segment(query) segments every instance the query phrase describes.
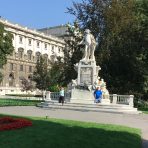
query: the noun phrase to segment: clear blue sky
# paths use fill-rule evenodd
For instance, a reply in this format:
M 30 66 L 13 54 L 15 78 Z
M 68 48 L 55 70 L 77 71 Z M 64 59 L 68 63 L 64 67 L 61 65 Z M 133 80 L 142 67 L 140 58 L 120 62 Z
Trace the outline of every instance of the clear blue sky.
M 23 26 L 27 26 L 27 27 L 36 29 L 41 28 L 47 27 L 56 26 L 63 24 L 66 24 L 67 22 L 71 22 L 75 19 L 72 15 L 65 13 L 67 11 L 67 7 L 73 6 L 72 5 L 72 1 L 79 2 L 82 0 L 0 0 L 0 15 L 1 17 L 6 19 L 11 22 L 16 23 Z

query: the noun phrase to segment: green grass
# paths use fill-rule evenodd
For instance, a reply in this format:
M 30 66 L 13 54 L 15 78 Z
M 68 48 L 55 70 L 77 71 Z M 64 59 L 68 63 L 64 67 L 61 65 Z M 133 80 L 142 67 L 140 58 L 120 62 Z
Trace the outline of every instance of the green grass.
M 35 106 L 36 104 L 42 102 L 39 100 L 27 100 L 13 99 L 0 99 L 0 107 L 5 106 Z
M 141 131 L 138 129 L 125 127 L 123 126 L 119 126 L 104 124 L 90 123 L 74 121 L 66 120 L 54 119 L 36 118 L 28 117 L 28 119 L 32 120 L 33 124 L 33 126 L 15 130 L 8 131 L 4 131 L 0 132 L 0 148 L 55 148 L 141 148 L 141 135 L 140 137 Z

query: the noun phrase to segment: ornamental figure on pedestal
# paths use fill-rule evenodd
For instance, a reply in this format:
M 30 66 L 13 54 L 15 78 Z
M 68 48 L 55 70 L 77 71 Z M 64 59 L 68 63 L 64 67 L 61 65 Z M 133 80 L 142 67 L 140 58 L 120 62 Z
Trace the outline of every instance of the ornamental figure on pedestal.
M 94 36 L 91 34 L 89 29 L 86 29 L 84 33 L 84 35 L 83 40 L 78 44 L 80 45 L 81 44 L 85 44 L 85 48 L 83 57 L 81 61 L 86 61 L 90 60 L 95 61 L 94 51 L 95 51 L 96 46 L 96 42 Z

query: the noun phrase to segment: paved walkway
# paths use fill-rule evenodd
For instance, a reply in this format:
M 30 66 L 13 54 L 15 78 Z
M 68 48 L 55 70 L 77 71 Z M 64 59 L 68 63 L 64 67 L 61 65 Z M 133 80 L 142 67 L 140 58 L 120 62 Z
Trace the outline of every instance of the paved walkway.
M 122 125 L 130 127 L 139 128 L 142 130 L 142 137 L 143 139 L 142 144 L 142 148 L 148 148 L 148 115 L 144 114 L 133 115 L 131 114 L 124 114 L 106 113 L 101 112 L 83 111 L 76 111 L 60 109 L 52 109 L 46 108 L 48 109 L 42 108 L 32 107 L 26 106 L 28 107 L 0 107 L 0 114 L 10 114 L 24 116 L 28 116 L 43 117 L 47 116 L 52 118 L 67 119 L 74 120 L 91 122 L 104 123 L 111 124 Z M 62 109 L 62 106 L 61 107 Z

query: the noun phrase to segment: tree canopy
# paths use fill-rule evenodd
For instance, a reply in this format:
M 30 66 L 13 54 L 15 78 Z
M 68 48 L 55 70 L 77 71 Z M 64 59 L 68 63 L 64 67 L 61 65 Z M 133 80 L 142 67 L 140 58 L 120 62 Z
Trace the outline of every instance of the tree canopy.
M 80 30 L 80 28 L 76 20 L 74 23 L 75 24 L 67 24 L 68 30 L 68 34 L 66 39 L 65 40 L 67 46 L 63 49 L 64 56 L 62 57 L 57 57 L 57 60 L 52 64 L 50 72 L 51 77 L 52 77 L 53 82 L 52 86 L 54 84 L 63 86 L 67 86 L 67 84 L 71 82 L 72 79 L 76 79 L 77 77 L 77 72 L 75 70 L 74 65 L 79 62 L 82 57 L 82 53 L 83 51 L 81 50 L 82 46 L 78 46 L 78 44 L 81 40 L 82 38 L 82 34 Z
M 13 35 L 9 32 L 4 29 L 4 25 L 0 23 L 0 68 L 2 68 L 5 63 L 6 65 L 7 60 L 7 56 L 11 54 L 12 53 L 13 53 L 14 48 L 12 43 Z M 0 73 L 0 81 L 2 81 L 2 73 Z
M 36 68 L 35 66 L 35 71 L 33 72 L 33 76 L 32 80 L 35 81 L 36 85 L 36 89 L 37 87 L 38 89 L 44 91 L 42 90 L 47 90 L 49 86 L 50 83 L 49 70 L 48 66 L 47 61 L 44 57 L 40 55 L 39 59 L 37 61 Z

